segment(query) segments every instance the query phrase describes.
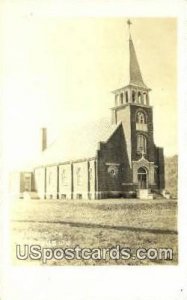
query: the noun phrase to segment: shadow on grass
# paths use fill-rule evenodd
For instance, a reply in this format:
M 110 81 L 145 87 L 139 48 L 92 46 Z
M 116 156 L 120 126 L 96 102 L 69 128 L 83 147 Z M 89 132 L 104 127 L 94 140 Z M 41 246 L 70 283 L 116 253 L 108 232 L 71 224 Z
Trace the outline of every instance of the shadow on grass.
M 143 232 L 144 232 L 156 234 L 177 234 L 177 231 L 175 230 L 166 229 L 152 228 L 135 227 L 125 226 L 116 226 L 100 224 L 84 223 L 77 222 L 59 221 L 43 221 L 25 220 L 12 220 L 12 222 L 30 223 L 54 224 L 64 225 L 68 225 L 72 227 L 86 228 L 90 228 L 109 229 L 121 231 Z

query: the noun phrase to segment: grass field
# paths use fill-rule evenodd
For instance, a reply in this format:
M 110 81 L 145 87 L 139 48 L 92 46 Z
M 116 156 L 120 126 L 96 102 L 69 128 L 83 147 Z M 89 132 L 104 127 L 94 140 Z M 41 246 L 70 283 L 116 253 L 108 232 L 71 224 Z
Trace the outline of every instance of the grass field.
M 136 253 L 136 249 L 141 248 L 147 249 L 152 248 L 156 249 L 161 248 L 173 248 L 173 260 L 161 259 L 150 259 L 138 260 L 135 256 L 128 259 L 103 259 L 96 259 L 82 260 L 76 259 L 72 260 L 64 259 L 59 260 L 55 259 L 49 260 L 45 264 L 50 265 L 128 265 L 171 264 L 177 264 L 177 202 L 173 200 L 148 200 L 144 201 L 135 199 L 119 199 L 90 201 L 76 200 L 33 200 L 27 201 L 19 199 L 12 203 L 11 210 L 11 250 L 12 260 L 14 264 L 43 264 L 42 260 L 18 260 L 16 257 L 16 245 L 39 245 L 43 248 L 72 248 L 78 246 L 81 248 L 114 248 L 118 245 L 122 248 L 130 247 L 133 254 Z

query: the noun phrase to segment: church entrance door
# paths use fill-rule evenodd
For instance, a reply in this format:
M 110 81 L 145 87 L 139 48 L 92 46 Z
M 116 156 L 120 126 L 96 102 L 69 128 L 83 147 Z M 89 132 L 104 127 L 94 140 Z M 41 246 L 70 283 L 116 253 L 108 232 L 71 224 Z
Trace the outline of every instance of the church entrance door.
M 138 183 L 139 189 L 147 189 L 148 184 L 147 183 L 147 170 L 144 168 L 142 167 L 138 169 Z

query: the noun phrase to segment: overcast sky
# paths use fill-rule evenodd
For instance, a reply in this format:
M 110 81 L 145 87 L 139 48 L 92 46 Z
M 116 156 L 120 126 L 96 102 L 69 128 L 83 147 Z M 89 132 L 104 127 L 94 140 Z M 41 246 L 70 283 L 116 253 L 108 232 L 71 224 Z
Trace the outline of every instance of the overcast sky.
M 128 64 L 129 56 L 128 41 L 127 18 L 70 18 L 37 16 L 30 14 L 25 15 L 9 10 L 3 20 L 2 49 L 2 55 L 3 59 L 1 73 L 2 92 L 7 161 L 11 165 L 16 166 L 34 157 L 39 151 L 39 129 L 46 126 L 49 130 L 49 141 L 51 141 L 67 128 L 80 124 L 85 124 L 99 118 L 106 117 L 110 118 L 110 108 L 115 103 L 111 91 L 121 87 L 128 83 L 129 71 Z M 145 84 L 152 89 L 150 93 L 150 101 L 154 111 L 154 133 L 155 143 L 159 146 L 163 146 L 166 155 L 173 155 L 177 153 L 176 96 L 176 18 L 132 18 L 131 32 L 140 66 Z

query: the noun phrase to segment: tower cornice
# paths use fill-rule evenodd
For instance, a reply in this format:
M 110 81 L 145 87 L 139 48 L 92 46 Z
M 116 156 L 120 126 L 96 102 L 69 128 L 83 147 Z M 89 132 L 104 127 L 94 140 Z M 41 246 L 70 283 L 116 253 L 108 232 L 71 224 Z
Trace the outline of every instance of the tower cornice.
M 128 106 L 136 106 L 142 108 L 153 108 L 153 106 L 140 104 L 134 103 L 126 103 L 118 106 L 116 106 L 109 108 L 112 110 L 120 110 Z
M 127 85 L 126 85 L 120 88 L 116 89 L 110 92 L 114 94 L 115 94 L 125 90 L 125 89 L 129 88 L 133 88 L 144 91 L 151 91 L 151 89 L 147 87 L 140 87 L 139 85 L 133 84 L 129 84 Z

